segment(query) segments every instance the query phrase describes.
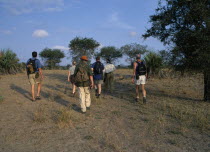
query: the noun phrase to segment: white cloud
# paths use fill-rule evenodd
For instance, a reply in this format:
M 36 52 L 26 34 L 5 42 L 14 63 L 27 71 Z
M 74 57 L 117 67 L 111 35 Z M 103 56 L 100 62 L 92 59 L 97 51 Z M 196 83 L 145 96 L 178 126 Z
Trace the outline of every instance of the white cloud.
M 8 35 L 12 34 L 12 31 L 10 30 L 0 30 L 0 33 L 7 35 Z
M 137 34 L 137 32 L 131 31 L 129 34 L 130 36 L 135 37 Z
M 0 0 L 0 9 L 5 10 L 10 13 L 16 15 L 26 14 L 34 12 L 48 12 L 61 11 L 64 7 L 64 0 Z
M 120 20 L 119 16 L 117 12 L 115 12 L 112 14 L 111 15 L 108 20 L 108 25 L 114 27 L 112 26 L 124 29 L 128 29 L 129 30 L 134 29 L 134 27 Z
M 56 45 L 57 46 L 53 46 L 52 49 L 58 49 L 66 51 L 70 49 L 64 46 Z
M 47 37 L 49 35 L 47 31 L 40 29 L 36 30 L 35 30 L 32 35 L 34 37 Z

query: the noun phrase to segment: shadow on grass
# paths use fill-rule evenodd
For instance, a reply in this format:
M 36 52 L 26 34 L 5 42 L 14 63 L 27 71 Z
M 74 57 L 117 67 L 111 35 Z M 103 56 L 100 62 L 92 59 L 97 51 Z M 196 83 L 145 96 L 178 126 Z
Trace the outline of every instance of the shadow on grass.
M 63 83 L 65 83 L 67 80 L 67 75 L 55 73 L 51 74 L 46 74 L 47 77 L 49 77 L 49 79 L 55 79 L 61 81 Z
M 117 76 L 117 81 L 115 81 L 114 86 L 114 92 L 111 94 L 109 94 L 110 96 L 117 97 L 117 98 L 126 100 L 132 103 L 134 103 L 135 97 L 135 86 L 130 80 L 130 84 L 129 82 L 126 83 L 122 81 L 125 79 L 129 79 L 132 77 L 129 75 L 123 75 L 118 77 Z M 151 96 L 153 96 L 163 98 L 171 98 L 181 100 L 187 100 L 195 102 L 200 101 L 202 101 L 202 99 L 193 98 L 183 94 L 184 95 L 180 95 L 168 94 L 160 90 L 156 86 L 156 88 L 151 87 L 151 86 L 146 84 L 145 86 L 147 93 L 148 97 Z M 141 86 L 140 89 L 140 97 L 142 96 L 141 93 Z
M 14 84 L 11 84 L 10 87 L 11 89 L 21 94 L 26 98 L 30 100 L 31 100 L 31 93 L 28 91 L 22 88 L 21 87 Z

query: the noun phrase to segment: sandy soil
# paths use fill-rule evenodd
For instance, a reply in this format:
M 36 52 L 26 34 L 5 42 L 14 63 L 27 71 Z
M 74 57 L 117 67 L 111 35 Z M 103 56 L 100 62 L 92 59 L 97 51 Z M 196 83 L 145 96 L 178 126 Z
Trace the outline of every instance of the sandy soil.
M 71 91 L 71 86 L 67 81 L 67 71 L 56 70 L 52 71 L 44 71 L 45 77 L 41 95 L 42 99 L 33 103 L 30 96 L 30 86 L 26 74 L 20 74 L 9 76 L 1 76 L 0 83 L 0 95 L 4 98 L 0 103 L 0 151 L 3 152 L 98 152 L 160 152 L 204 152 L 210 151 L 210 135 L 209 118 L 210 104 L 202 102 L 203 88 L 203 84 L 201 76 L 195 76 L 182 78 L 164 79 L 150 78 L 146 86 L 148 103 L 145 105 L 141 103 L 134 103 L 135 91 L 135 87 L 131 82 L 130 76 L 131 70 L 116 70 L 116 76 L 115 89 L 113 94 L 103 94 L 99 100 L 94 97 L 94 90 L 92 90 L 92 103 L 91 108 L 85 115 L 80 113 L 78 95 L 72 98 Z

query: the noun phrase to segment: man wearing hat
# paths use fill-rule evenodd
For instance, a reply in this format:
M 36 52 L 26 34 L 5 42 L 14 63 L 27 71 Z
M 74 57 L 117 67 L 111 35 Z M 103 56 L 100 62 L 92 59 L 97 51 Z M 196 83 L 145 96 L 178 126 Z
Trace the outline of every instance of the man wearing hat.
M 141 54 L 137 55 L 136 60 L 136 62 L 134 62 L 133 67 L 133 76 L 132 80 L 134 84 L 135 82 L 136 88 L 136 102 L 140 101 L 139 100 L 139 88 L 141 84 L 143 99 L 143 103 L 146 103 L 146 92 L 145 87 L 146 81 L 147 71 L 145 63 L 141 60 L 141 55 L 139 55 Z
M 90 66 L 87 61 L 89 61 L 88 60 L 87 56 L 83 56 L 79 59 L 81 59 L 80 63 L 76 66 L 74 73 L 75 81 L 75 85 L 78 87 L 79 95 L 81 110 L 82 113 L 85 113 L 86 111 L 86 109 L 90 109 L 91 101 L 90 95 L 90 91 L 89 88 L 92 88 L 94 86 L 92 72 Z

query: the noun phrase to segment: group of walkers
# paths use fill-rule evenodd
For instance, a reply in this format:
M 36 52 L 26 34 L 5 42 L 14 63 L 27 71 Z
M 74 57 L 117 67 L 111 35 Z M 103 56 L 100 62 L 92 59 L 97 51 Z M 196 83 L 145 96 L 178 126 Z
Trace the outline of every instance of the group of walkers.
M 86 113 L 86 109 L 90 109 L 91 101 L 90 89 L 95 88 L 95 94 L 96 98 L 100 98 L 102 90 L 102 84 L 104 83 L 105 88 L 103 89 L 107 92 L 113 93 L 113 89 L 114 73 L 113 73 L 116 69 L 114 65 L 109 58 L 106 59 L 106 63 L 105 67 L 101 61 L 100 62 L 100 57 L 96 57 L 96 61 L 91 66 L 87 56 L 82 56 L 78 64 L 73 60 L 72 65 L 69 69 L 67 81 L 72 83 L 72 95 L 75 96 L 76 90 L 78 90 L 81 110 L 82 113 Z M 32 58 L 29 59 L 26 64 L 27 73 L 31 87 L 32 101 L 39 100 L 41 99 L 40 94 L 41 89 L 42 85 L 42 81 L 44 78 L 42 71 L 42 66 L 39 59 L 37 59 L 37 52 L 32 52 Z M 147 73 L 146 67 L 143 61 L 141 61 L 141 57 L 139 54 L 136 58 L 136 62 L 133 63 L 133 73 L 132 80 L 134 84 L 135 82 L 136 88 L 136 102 L 140 101 L 139 100 L 139 88 L 141 84 L 141 86 L 143 97 L 143 103 L 146 103 L 146 94 L 145 85 L 146 81 Z M 36 98 L 35 95 L 35 84 L 38 84 Z

